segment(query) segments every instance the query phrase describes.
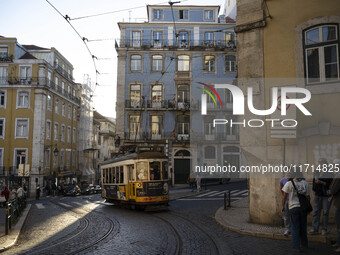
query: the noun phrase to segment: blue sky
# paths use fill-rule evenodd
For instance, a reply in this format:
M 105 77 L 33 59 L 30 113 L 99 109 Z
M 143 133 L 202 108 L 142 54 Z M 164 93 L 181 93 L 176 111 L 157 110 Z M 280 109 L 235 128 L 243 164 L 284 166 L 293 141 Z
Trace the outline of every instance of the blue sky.
M 46 0 L 2 0 L 0 4 L 1 15 L 0 16 L 0 35 L 7 37 L 17 37 L 19 44 L 34 44 L 46 48 L 54 47 L 62 54 L 73 64 L 75 81 L 83 83 L 84 74 L 89 74 L 93 82 L 95 82 L 95 70 L 90 55 L 82 42 L 78 36 L 61 16 L 48 4 Z M 119 32 L 117 22 L 129 21 L 129 15 L 132 21 L 146 19 L 146 4 L 166 4 L 168 1 L 156 0 L 127 0 L 123 1 L 119 0 L 49 0 L 62 14 L 74 18 L 94 14 L 126 9 L 143 6 L 142 8 L 132 9 L 130 13 L 126 10 L 112 14 L 90 18 L 71 21 L 72 25 L 75 27 L 82 37 L 86 37 L 90 40 L 99 39 L 119 39 Z M 96 57 L 110 59 L 106 60 L 97 61 L 97 70 L 103 75 L 99 75 L 97 81 L 99 85 L 96 87 L 94 97 L 94 106 L 97 111 L 106 116 L 115 117 L 116 85 L 116 77 L 117 63 L 116 54 L 114 46 L 114 40 L 107 40 L 99 42 L 89 42 L 88 45 L 91 51 Z M 188 0 L 181 3 L 187 5 L 221 5 L 221 14 L 225 0 Z

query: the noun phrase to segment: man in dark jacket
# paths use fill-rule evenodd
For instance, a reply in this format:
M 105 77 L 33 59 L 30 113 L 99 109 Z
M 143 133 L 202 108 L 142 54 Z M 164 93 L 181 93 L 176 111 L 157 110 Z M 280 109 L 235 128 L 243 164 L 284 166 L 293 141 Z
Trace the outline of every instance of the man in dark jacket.
M 322 227 L 322 235 L 326 235 L 327 233 L 328 222 L 330 205 L 329 196 L 330 196 L 327 192 L 332 181 L 332 175 L 327 171 L 328 164 L 325 159 L 319 159 L 319 167 L 315 170 L 316 174 L 313 180 L 313 188 L 314 193 L 313 206 L 312 229 L 309 233 L 313 235 L 319 234 L 319 230 L 320 222 L 321 211 L 323 211 L 322 218 L 321 229 Z M 324 168 L 326 164 L 327 168 L 325 172 Z
M 340 173 L 338 173 L 333 180 L 329 188 L 330 188 L 330 192 L 332 196 L 331 200 L 334 206 L 335 210 L 335 219 L 337 230 L 337 234 L 338 234 L 336 242 L 334 246 L 334 247 L 338 248 L 336 250 L 336 252 L 340 252 Z M 336 159 L 333 161 L 334 167 L 340 167 L 340 161 L 339 159 Z

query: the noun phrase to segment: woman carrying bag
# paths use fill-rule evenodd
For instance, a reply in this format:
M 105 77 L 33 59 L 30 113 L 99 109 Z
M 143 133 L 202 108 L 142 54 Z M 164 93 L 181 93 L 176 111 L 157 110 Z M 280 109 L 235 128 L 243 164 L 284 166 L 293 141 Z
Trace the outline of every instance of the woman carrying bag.
M 301 171 L 297 170 L 297 171 L 289 174 L 289 180 L 282 189 L 284 195 L 282 203 L 283 207 L 282 211 L 285 210 L 284 206 L 286 201 L 289 195 L 289 200 L 288 204 L 291 223 L 292 241 L 293 250 L 300 252 L 302 247 L 307 248 L 308 246 L 307 231 L 307 216 L 308 212 L 302 208 L 300 201 L 299 195 L 305 196 L 309 200 L 310 193 L 310 189 L 308 183 L 303 179 Z

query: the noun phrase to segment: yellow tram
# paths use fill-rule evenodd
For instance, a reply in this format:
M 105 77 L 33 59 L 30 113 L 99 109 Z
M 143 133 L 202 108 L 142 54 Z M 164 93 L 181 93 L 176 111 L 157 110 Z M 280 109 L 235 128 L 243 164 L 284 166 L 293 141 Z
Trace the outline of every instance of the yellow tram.
M 121 205 L 126 205 L 133 209 L 136 208 L 148 209 L 157 207 L 162 208 L 167 207 L 169 200 L 168 171 L 168 161 L 164 154 L 160 152 L 149 151 L 147 152 L 137 152 L 124 155 L 103 162 L 100 167 L 102 184 L 102 197 L 106 199 L 106 201 Z

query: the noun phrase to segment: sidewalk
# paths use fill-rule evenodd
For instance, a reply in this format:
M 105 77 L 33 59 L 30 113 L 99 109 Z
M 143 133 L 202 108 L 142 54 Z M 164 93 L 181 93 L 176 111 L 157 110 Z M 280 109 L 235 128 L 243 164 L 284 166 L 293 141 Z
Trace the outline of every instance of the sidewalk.
M 291 236 L 287 237 L 283 235 L 285 228 L 266 225 L 251 223 L 249 221 L 249 207 L 248 198 L 243 198 L 232 203 L 230 208 L 226 210 L 222 207 L 217 210 L 215 216 L 215 220 L 221 225 L 229 230 L 243 234 L 263 238 L 267 238 L 283 240 L 291 240 Z M 308 235 L 308 240 L 312 242 L 317 242 L 328 243 L 332 240 L 336 239 L 336 229 L 334 224 L 330 224 L 329 229 L 330 233 L 326 236 L 318 235 Z M 308 226 L 308 230 L 312 227 Z
M 25 209 L 22 213 L 16 224 L 11 228 L 9 235 L 5 235 L 5 211 L 2 207 L 1 209 L 0 216 L 0 244 L 0 253 L 14 245 L 17 241 L 20 234 L 22 228 L 30 210 L 31 206 L 31 204 L 27 204 L 26 208 Z

